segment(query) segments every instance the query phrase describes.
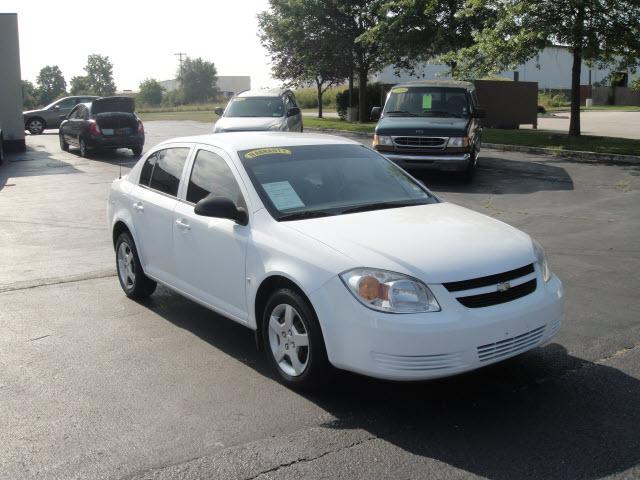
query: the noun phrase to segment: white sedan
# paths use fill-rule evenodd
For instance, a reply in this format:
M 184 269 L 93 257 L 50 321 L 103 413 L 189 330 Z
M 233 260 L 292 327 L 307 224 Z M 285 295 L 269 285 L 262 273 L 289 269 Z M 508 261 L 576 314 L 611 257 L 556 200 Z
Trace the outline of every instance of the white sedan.
M 512 357 L 547 342 L 558 332 L 563 314 L 563 289 L 560 280 L 550 271 L 543 249 L 526 234 L 502 222 L 441 200 L 399 167 L 368 148 L 344 138 L 309 134 L 246 132 L 182 138 L 161 143 L 148 152 L 126 176 L 113 182 L 108 201 L 108 215 L 114 243 L 119 281 L 127 297 L 142 298 L 153 293 L 157 282 L 253 330 L 279 378 L 290 386 L 307 387 L 325 381 L 332 366 L 375 377 L 398 380 L 422 380 L 461 373 Z

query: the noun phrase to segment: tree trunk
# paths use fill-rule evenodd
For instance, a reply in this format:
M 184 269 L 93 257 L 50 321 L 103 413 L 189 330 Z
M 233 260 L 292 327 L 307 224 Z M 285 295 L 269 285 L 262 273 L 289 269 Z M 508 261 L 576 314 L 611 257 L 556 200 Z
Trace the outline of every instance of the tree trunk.
M 361 57 L 361 64 L 358 70 L 358 86 L 359 90 L 358 95 L 359 117 L 359 123 L 365 123 L 369 118 L 369 113 L 367 110 L 367 79 L 368 73 L 367 69 L 363 64 Z
M 354 78 L 353 70 L 352 68 L 349 75 L 348 92 L 348 107 L 353 107 L 353 98 Z
M 581 136 L 580 113 L 580 80 L 582 61 L 582 53 L 584 29 L 584 21 L 585 9 L 584 2 L 578 2 L 572 48 L 573 52 L 572 77 L 571 80 L 571 108 L 569 132 L 569 136 Z
M 316 81 L 317 89 L 318 113 L 318 118 L 323 118 L 323 109 L 322 98 L 323 96 L 322 85 L 320 82 Z
M 580 77 L 582 60 L 581 59 L 581 52 L 579 48 L 575 48 L 573 54 L 572 76 L 571 83 L 571 110 L 570 117 L 569 136 L 580 136 L 581 132 L 580 117 Z

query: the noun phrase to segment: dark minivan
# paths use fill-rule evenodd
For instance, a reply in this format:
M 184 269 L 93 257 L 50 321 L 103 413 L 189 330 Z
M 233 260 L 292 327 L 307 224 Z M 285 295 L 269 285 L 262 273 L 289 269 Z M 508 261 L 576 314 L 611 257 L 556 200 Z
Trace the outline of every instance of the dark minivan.
M 59 127 L 59 139 L 62 150 L 68 151 L 70 145 L 77 146 L 80 150 L 80 156 L 87 157 L 89 150 L 105 149 L 130 148 L 135 155 L 140 155 L 143 149 L 145 138 L 143 122 L 134 113 L 135 106 L 134 99 L 127 97 L 105 97 L 96 99 L 90 103 L 78 104 L 66 117 Z
M 371 113 L 372 119 L 379 120 L 375 130 L 373 146 L 376 150 L 404 168 L 411 169 L 434 169 L 459 172 L 470 178 L 477 163 L 478 154 L 480 150 L 482 128 L 479 119 L 485 117 L 485 112 L 479 107 L 473 83 L 457 81 L 415 81 L 394 86 L 388 94 L 384 108 L 374 107 Z

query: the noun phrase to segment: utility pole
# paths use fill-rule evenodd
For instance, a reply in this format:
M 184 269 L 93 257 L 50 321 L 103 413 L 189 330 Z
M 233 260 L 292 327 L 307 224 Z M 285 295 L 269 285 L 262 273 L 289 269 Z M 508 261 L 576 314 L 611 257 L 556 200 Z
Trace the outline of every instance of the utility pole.
M 187 54 L 183 52 L 177 52 L 179 53 L 175 53 L 174 55 L 179 57 L 180 75 L 182 77 L 184 72 L 183 69 L 183 55 L 185 58 Z

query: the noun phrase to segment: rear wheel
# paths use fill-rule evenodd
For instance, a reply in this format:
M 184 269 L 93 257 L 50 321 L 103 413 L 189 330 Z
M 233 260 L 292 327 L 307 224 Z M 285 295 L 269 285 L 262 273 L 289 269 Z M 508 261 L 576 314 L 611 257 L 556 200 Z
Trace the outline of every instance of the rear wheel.
M 45 124 L 43 120 L 39 118 L 30 118 L 26 124 L 26 128 L 31 134 L 35 135 L 42 134 L 45 128 Z
M 79 143 L 79 149 L 80 156 L 85 158 L 88 157 L 88 148 L 84 139 L 80 138 Z
M 64 139 L 63 133 L 62 135 L 60 132 L 59 136 L 60 148 L 64 151 L 69 151 L 69 145 Z
M 131 150 L 135 156 L 139 156 L 142 154 L 143 148 L 141 147 L 133 147 Z
M 273 293 L 269 299 L 263 313 L 262 324 L 262 335 L 264 349 L 270 364 L 282 382 L 291 387 L 301 389 L 309 389 L 324 385 L 329 378 L 331 370 L 328 360 L 322 334 L 316 315 L 308 301 L 298 292 L 289 288 L 282 288 Z
M 127 297 L 134 299 L 141 299 L 146 298 L 152 294 L 156 289 L 157 283 L 146 276 L 142 268 L 135 244 L 129 233 L 122 233 L 118 238 L 116 242 L 116 261 L 118 277 L 122 288 Z

